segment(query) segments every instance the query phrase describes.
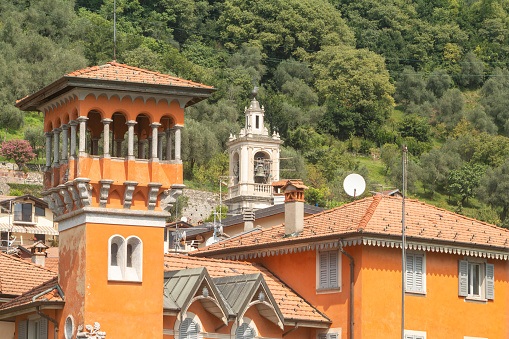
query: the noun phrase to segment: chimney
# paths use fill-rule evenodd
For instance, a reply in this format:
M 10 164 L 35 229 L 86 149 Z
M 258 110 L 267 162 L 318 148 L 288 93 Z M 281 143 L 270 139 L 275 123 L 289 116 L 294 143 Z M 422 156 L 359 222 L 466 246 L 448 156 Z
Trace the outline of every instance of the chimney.
M 38 240 L 31 248 L 32 257 L 31 258 L 31 262 L 33 263 L 41 266 L 45 266 L 46 250 L 48 247 L 43 242 L 39 241 Z
M 308 187 L 304 185 L 302 181 L 292 180 L 294 181 L 289 180 L 283 188 L 285 196 L 285 234 L 286 236 L 294 234 L 299 233 L 303 230 L 304 206 L 304 190 L 308 188 Z
M 255 215 L 253 209 L 244 209 L 243 211 L 244 231 L 246 231 L 250 230 L 254 228 Z

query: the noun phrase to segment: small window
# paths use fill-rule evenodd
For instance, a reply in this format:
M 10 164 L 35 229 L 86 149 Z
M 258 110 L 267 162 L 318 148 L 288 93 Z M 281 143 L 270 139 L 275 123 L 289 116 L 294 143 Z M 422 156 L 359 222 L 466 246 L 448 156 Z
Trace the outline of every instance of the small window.
M 483 262 L 473 260 L 469 261 L 465 260 L 459 260 L 458 291 L 459 296 L 475 299 L 488 299 L 493 300 L 495 292 L 494 287 L 494 265 Z
M 129 268 L 133 267 L 132 264 L 133 246 L 132 244 L 128 244 L 127 247 L 127 254 L 126 258 L 127 260 L 126 267 L 130 267 Z
M 426 339 L 426 332 L 422 331 L 414 331 L 406 330 L 404 331 L 405 335 L 404 339 Z
M 14 204 L 14 221 L 29 222 L 33 221 L 32 220 L 32 204 L 28 203 L 21 203 L 19 204 Z
M 111 261 L 110 265 L 113 266 L 119 266 L 118 263 L 118 244 L 116 243 L 112 243 L 111 246 Z
M 65 323 L 64 334 L 66 339 L 71 339 L 73 338 L 74 330 L 74 323 L 72 315 L 69 315 L 66 319 Z
M 186 318 L 181 324 L 179 330 L 179 338 L 182 339 L 198 339 L 198 336 L 200 332 L 200 327 L 194 320 L 190 318 Z
M 124 271 L 125 265 L 124 261 L 125 255 L 125 241 L 123 237 L 119 235 L 115 235 L 110 238 L 109 243 L 108 278 L 108 280 L 124 280 Z
M 339 333 L 334 332 L 330 332 L 328 333 L 321 333 L 318 335 L 318 339 L 340 339 Z
M 141 241 L 138 237 L 132 236 L 127 239 L 126 254 L 125 280 L 130 281 L 142 282 L 142 273 L 143 251 L 143 245 Z
M 255 337 L 255 330 L 250 326 L 246 323 L 244 323 L 236 329 L 235 335 L 235 339 L 254 339 Z
M 412 254 L 406 253 L 406 292 L 426 293 L 426 284 L 425 261 L 425 254 Z
M 340 278 L 339 274 L 340 270 L 340 262 L 338 253 L 337 249 L 332 251 L 325 251 L 319 252 L 318 256 L 317 269 L 317 290 L 338 289 L 340 288 Z
M 36 216 L 40 216 L 44 217 L 45 215 L 45 208 L 39 207 L 40 206 L 35 206 L 35 214 Z
M 261 128 L 259 126 L 259 122 L 260 120 L 258 115 L 256 115 L 256 129 L 257 129 Z

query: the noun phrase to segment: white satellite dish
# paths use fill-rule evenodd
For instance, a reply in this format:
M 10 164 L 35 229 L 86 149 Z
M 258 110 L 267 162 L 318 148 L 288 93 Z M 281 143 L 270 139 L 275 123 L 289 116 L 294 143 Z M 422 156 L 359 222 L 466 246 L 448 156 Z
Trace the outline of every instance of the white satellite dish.
M 366 185 L 364 178 L 360 175 L 355 173 L 347 176 L 344 181 L 343 185 L 345 192 L 349 195 L 353 197 L 359 196 L 365 191 Z
M 207 239 L 205 245 L 208 246 L 213 244 L 217 242 L 219 240 L 217 240 L 213 237 L 209 237 L 211 238 Z
M 186 241 L 186 233 L 187 232 L 183 231 L 182 236 L 182 240 L 185 241 Z
M 180 221 L 185 222 L 186 222 L 188 221 L 187 217 L 183 216 L 184 217 L 181 217 Z

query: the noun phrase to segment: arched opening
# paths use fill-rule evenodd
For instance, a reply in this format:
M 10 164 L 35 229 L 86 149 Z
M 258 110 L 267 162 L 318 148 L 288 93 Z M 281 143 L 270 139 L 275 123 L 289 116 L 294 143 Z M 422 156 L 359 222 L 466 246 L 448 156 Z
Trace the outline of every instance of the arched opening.
M 187 318 L 180 324 L 179 333 L 179 338 L 182 339 L 192 339 L 200 337 L 198 336 L 201 330 L 199 324 L 191 318 Z
M 142 159 L 148 159 L 150 154 L 150 150 L 149 148 L 151 143 L 149 139 L 151 136 L 150 120 L 148 116 L 144 114 L 139 114 L 136 118 L 137 123 L 135 127 L 135 155 L 137 151 L 137 158 Z
M 112 156 L 117 157 L 127 157 L 127 148 L 126 135 L 128 128 L 126 124 L 127 119 L 125 115 L 119 112 L 115 112 L 112 116 L 111 129 L 110 127 L 111 135 L 111 148 L 110 146 Z
M 173 159 L 173 151 L 172 143 L 174 138 L 172 129 L 175 124 L 175 120 L 170 116 L 163 116 L 160 121 L 161 125 L 160 130 L 161 134 L 157 136 L 160 138 L 158 145 L 159 160 L 169 160 Z
M 86 138 L 87 152 L 91 155 L 99 155 L 103 152 L 99 149 L 102 149 L 102 141 L 100 145 L 101 136 L 103 131 L 103 125 L 101 121 L 102 119 L 101 113 L 93 110 L 88 113 L 87 118 L 88 116 L 87 125 L 87 134 Z
M 125 248 L 124 250 L 125 241 L 123 237 L 119 235 L 114 235 L 109 239 L 108 254 L 108 280 L 124 280 L 124 260 L 125 256 L 124 254 Z
M 254 157 L 254 182 L 261 184 L 270 184 L 271 166 L 271 161 L 270 157 L 267 153 L 258 151 Z
M 232 166 L 233 166 L 232 170 L 233 178 L 233 184 L 236 185 L 239 183 L 240 169 L 240 163 L 238 151 L 233 154 L 233 161 Z
M 126 254 L 125 280 L 130 281 L 134 281 L 138 282 L 142 281 L 142 273 L 143 251 L 143 247 L 142 242 L 139 238 L 135 236 L 127 237 Z

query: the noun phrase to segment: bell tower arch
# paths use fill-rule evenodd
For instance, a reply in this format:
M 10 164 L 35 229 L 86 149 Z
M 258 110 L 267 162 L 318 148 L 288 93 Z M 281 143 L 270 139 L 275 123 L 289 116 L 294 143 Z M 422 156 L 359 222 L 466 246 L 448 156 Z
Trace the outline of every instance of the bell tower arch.
M 242 213 L 248 210 L 254 210 L 269 207 L 272 203 L 272 183 L 279 180 L 280 146 L 283 142 L 280 138 L 278 133 L 274 132 L 271 136 L 264 124 L 264 107 L 260 105 L 256 98 L 257 93 L 255 89 L 251 94 L 250 106 L 245 108 L 245 126 L 241 129 L 238 137 L 231 134 L 227 144 L 229 155 L 229 174 L 228 197 L 225 202 L 230 212 L 235 213 Z

